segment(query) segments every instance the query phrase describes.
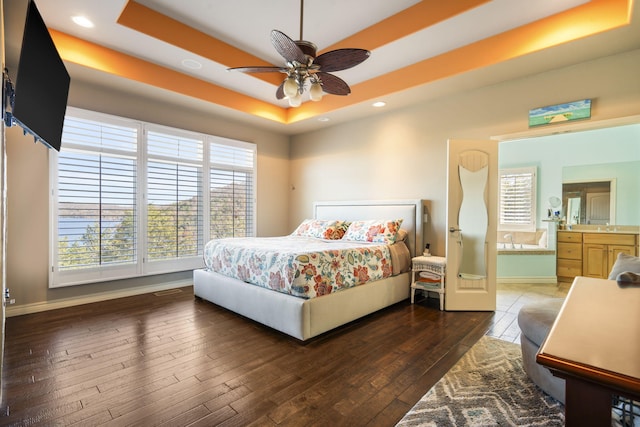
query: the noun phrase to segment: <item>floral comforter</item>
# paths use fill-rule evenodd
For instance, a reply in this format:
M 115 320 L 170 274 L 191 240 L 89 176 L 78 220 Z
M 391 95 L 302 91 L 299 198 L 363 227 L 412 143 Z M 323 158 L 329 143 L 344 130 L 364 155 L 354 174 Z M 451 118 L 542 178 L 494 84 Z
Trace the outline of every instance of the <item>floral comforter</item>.
M 303 298 L 311 298 L 328 294 L 344 289 L 391 276 L 392 270 L 389 246 L 378 243 L 370 243 L 335 240 L 326 240 L 308 237 L 294 236 L 283 237 L 215 239 L 208 242 L 204 250 L 204 258 L 207 269 L 239 280 Z

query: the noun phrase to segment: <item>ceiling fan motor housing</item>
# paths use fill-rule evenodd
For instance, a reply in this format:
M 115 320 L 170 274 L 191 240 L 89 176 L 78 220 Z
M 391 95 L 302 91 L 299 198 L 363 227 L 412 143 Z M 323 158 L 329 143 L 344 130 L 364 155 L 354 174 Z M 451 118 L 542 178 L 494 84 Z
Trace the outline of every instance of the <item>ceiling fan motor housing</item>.
M 308 41 L 302 40 L 297 40 L 299 41 L 295 41 L 295 43 L 305 55 L 309 56 L 313 58 L 316 58 L 317 46 L 313 43 Z

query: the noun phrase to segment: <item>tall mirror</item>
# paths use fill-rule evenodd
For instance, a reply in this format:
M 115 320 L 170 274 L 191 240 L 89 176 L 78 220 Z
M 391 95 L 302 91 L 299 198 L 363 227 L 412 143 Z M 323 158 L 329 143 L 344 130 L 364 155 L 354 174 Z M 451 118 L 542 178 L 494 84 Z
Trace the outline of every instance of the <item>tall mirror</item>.
M 459 178 L 463 196 L 458 214 L 459 233 L 458 242 L 461 246 L 461 258 L 458 276 L 465 279 L 474 280 L 480 280 L 485 278 L 487 274 L 486 265 L 486 236 L 488 224 L 488 214 L 485 197 L 487 189 L 488 171 L 488 154 L 477 151 L 472 151 L 461 155 L 459 169 Z

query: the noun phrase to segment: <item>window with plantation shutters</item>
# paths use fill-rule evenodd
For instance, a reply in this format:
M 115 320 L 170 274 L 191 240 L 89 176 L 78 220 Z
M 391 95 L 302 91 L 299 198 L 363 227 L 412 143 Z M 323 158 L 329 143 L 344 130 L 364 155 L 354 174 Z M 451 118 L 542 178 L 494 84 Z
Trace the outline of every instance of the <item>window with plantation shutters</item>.
M 225 140 L 221 138 L 212 138 L 215 140 L 210 143 L 210 162 L 211 166 L 209 179 L 210 191 L 210 238 L 237 237 L 253 236 L 255 227 L 254 220 L 254 179 L 255 145 Z
M 203 149 L 204 144 L 202 139 L 165 131 L 147 130 L 146 135 L 148 156 L 147 165 L 147 252 L 149 261 L 153 261 L 197 257 L 202 251 L 203 220 L 202 197 Z
M 188 270 L 202 267 L 203 246 L 211 237 L 250 236 L 255 234 L 255 144 L 246 143 L 92 112 L 68 107 L 60 153 L 50 152 L 51 220 L 51 268 L 49 278 L 50 288 Z
M 535 231 L 536 227 L 536 167 L 525 167 L 527 168 L 505 169 L 500 170 L 499 209 L 499 222 L 498 229 L 506 231 Z
M 53 235 L 54 261 L 52 272 L 57 279 L 75 284 L 77 280 L 94 280 L 100 277 L 108 270 L 115 276 L 125 276 L 135 273 L 138 259 L 136 190 L 137 174 L 138 127 L 115 120 L 99 121 L 78 117 L 66 117 L 61 148 L 55 166 L 57 187 L 52 192 L 55 198 L 55 203 Z

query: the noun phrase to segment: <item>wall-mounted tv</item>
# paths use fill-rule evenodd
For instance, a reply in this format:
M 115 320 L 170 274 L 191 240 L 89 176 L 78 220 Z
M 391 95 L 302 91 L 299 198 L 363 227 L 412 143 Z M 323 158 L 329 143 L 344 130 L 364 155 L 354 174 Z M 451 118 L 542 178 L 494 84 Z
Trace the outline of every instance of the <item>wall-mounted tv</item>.
M 14 120 L 28 132 L 33 134 L 36 139 L 53 149 L 60 150 L 62 132 L 67 103 L 70 81 L 70 77 L 34 1 L 30 0 L 28 6 L 18 68 L 16 76 L 12 113 Z

